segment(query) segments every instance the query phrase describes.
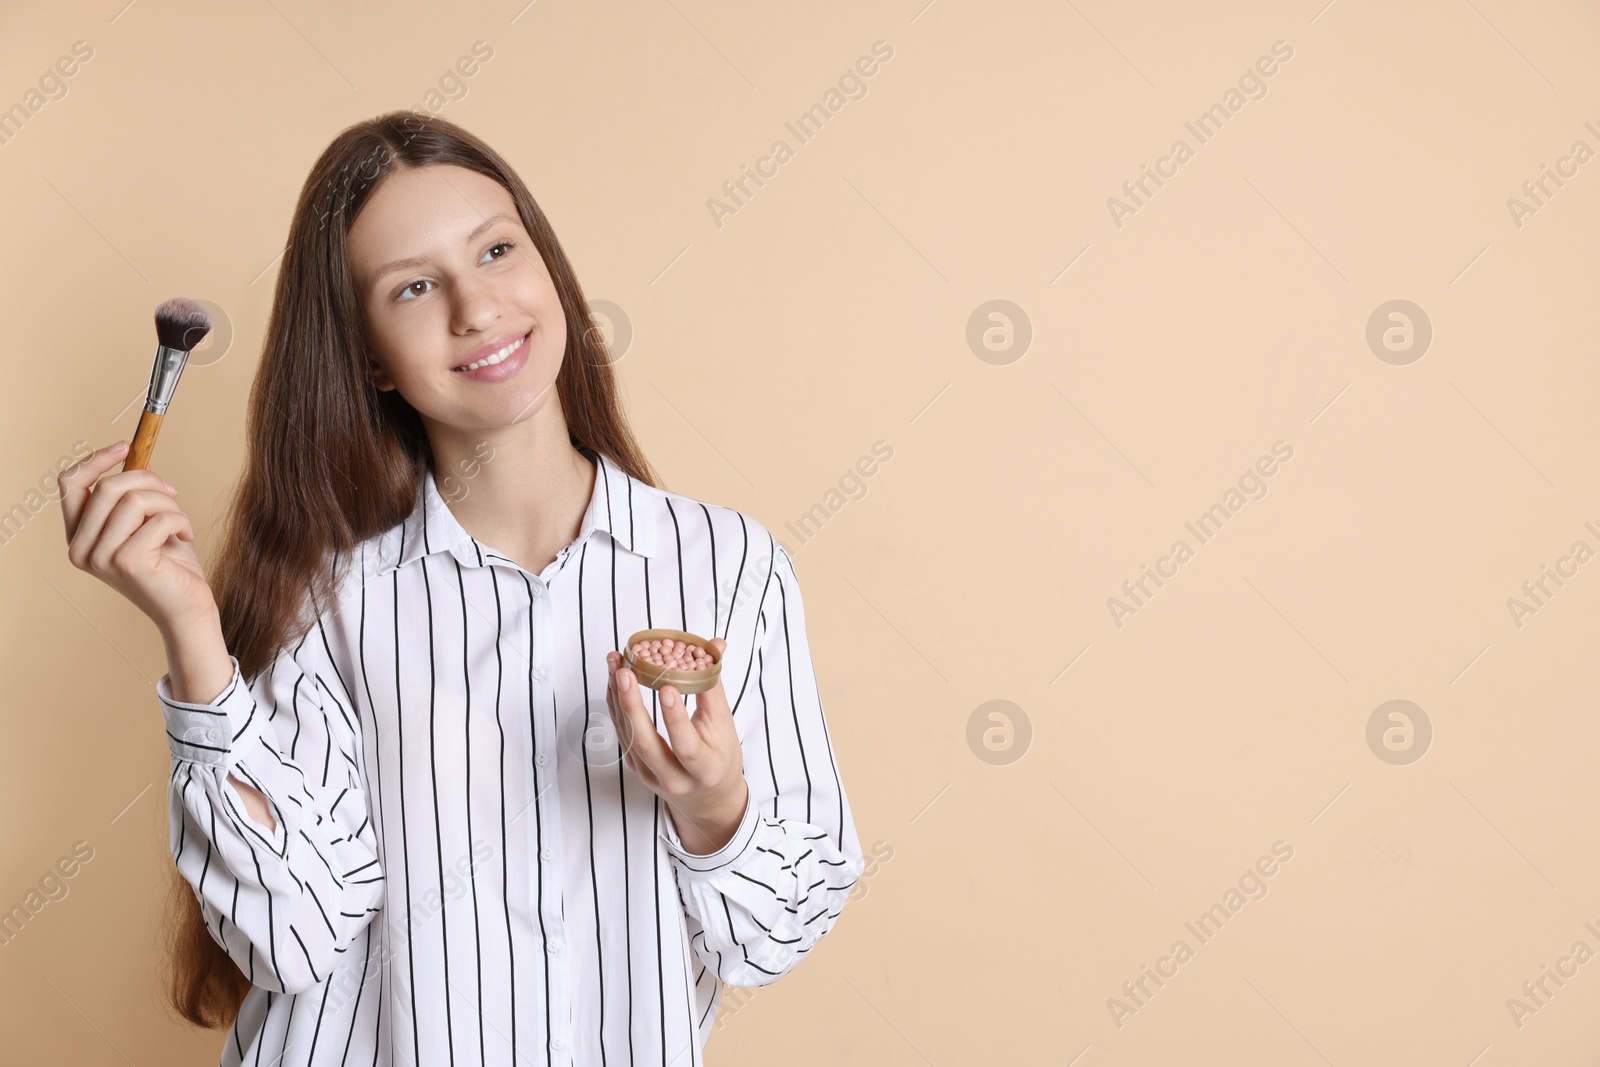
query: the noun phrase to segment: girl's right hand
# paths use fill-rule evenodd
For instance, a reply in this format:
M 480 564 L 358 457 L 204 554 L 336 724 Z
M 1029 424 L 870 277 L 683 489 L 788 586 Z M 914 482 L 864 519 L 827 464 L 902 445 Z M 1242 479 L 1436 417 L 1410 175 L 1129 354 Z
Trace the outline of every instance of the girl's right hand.
M 76 567 L 101 579 L 139 607 L 166 635 L 191 622 L 214 615 L 217 606 L 192 543 L 195 536 L 190 519 L 175 499 L 175 489 L 151 469 L 123 471 L 100 478 L 127 455 L 127 441 L 103 447 L 57 476 L 70 561 Z

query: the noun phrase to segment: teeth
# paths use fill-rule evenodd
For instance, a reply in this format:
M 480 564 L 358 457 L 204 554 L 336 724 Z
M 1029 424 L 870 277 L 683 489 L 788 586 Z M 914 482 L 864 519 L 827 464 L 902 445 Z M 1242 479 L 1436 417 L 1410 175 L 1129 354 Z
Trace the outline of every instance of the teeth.
M 507 358 L 523 344 L 525 337 L 517 340 L 489 357 L 458 369 L 464 371 L 471 371 L 503 362 Z

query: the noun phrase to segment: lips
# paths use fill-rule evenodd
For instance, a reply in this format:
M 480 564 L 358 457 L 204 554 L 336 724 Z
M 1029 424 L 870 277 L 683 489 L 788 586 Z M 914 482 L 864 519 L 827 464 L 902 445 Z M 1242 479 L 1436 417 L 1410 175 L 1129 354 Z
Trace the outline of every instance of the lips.
M 514 379 L 529 364 L 531 345 L 531 332 L 521 338 L 513 338 L 510 344 L 514 346 L 508 354 L 498 362 L 483 365 L 474 370 L 458 369 L 451 373 L 465 383 L 476 383 L 484 385 L 491 385 Z
M 526 344 L 531 331 L 520 334 L 507 334 L 496 338 L 478 348 L 465 360 L 452 367 L 452 371 L 461 372 L 473 363 L 489 358 L 507 347 L 521 341 L 522 345 L 505 355 L 507 359 L 514 357 Z

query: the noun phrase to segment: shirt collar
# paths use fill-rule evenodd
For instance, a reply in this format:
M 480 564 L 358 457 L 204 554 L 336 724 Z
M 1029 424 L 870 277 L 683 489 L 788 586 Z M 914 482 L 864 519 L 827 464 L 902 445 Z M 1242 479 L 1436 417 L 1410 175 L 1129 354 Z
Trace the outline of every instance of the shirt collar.
M 658 525 L 666 506 L 661 491 L 630 475 L 608 457 L 582 445 L 578 450 L 598 466 L 593 489 L 575 544 L 582 544 L 595 531 L 602 531 L 624 549 L 649 558 L 656 553 Z M 386 574 L 424 556 L 448 551 L 463 567 L 483 567 L 493 558 L 506 558 L 489 546 L 483 545 L 464 530 L 440 492 L 432 472 L 425 471 L 418 486 L 413 510 L 403 522 L 379 537 L 378 560 L 368 570 L 373 576 Z

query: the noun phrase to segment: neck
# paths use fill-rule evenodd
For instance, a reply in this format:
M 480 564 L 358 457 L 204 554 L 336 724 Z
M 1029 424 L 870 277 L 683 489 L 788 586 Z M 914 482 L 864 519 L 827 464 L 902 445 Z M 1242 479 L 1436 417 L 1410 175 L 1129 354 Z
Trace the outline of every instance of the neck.
M 439 491 L 463 529 L 479 541 L 507 555 L 530 573 L 539 574 L 561 549 L 575 541 L 592 494 L 597 471 L 593 463 L 572 445 L 559 404 L 551 403 L 529 418 L 510 426 L 482 430 L 430 425 L 428 429 L 436 466 L 435 478 Z

